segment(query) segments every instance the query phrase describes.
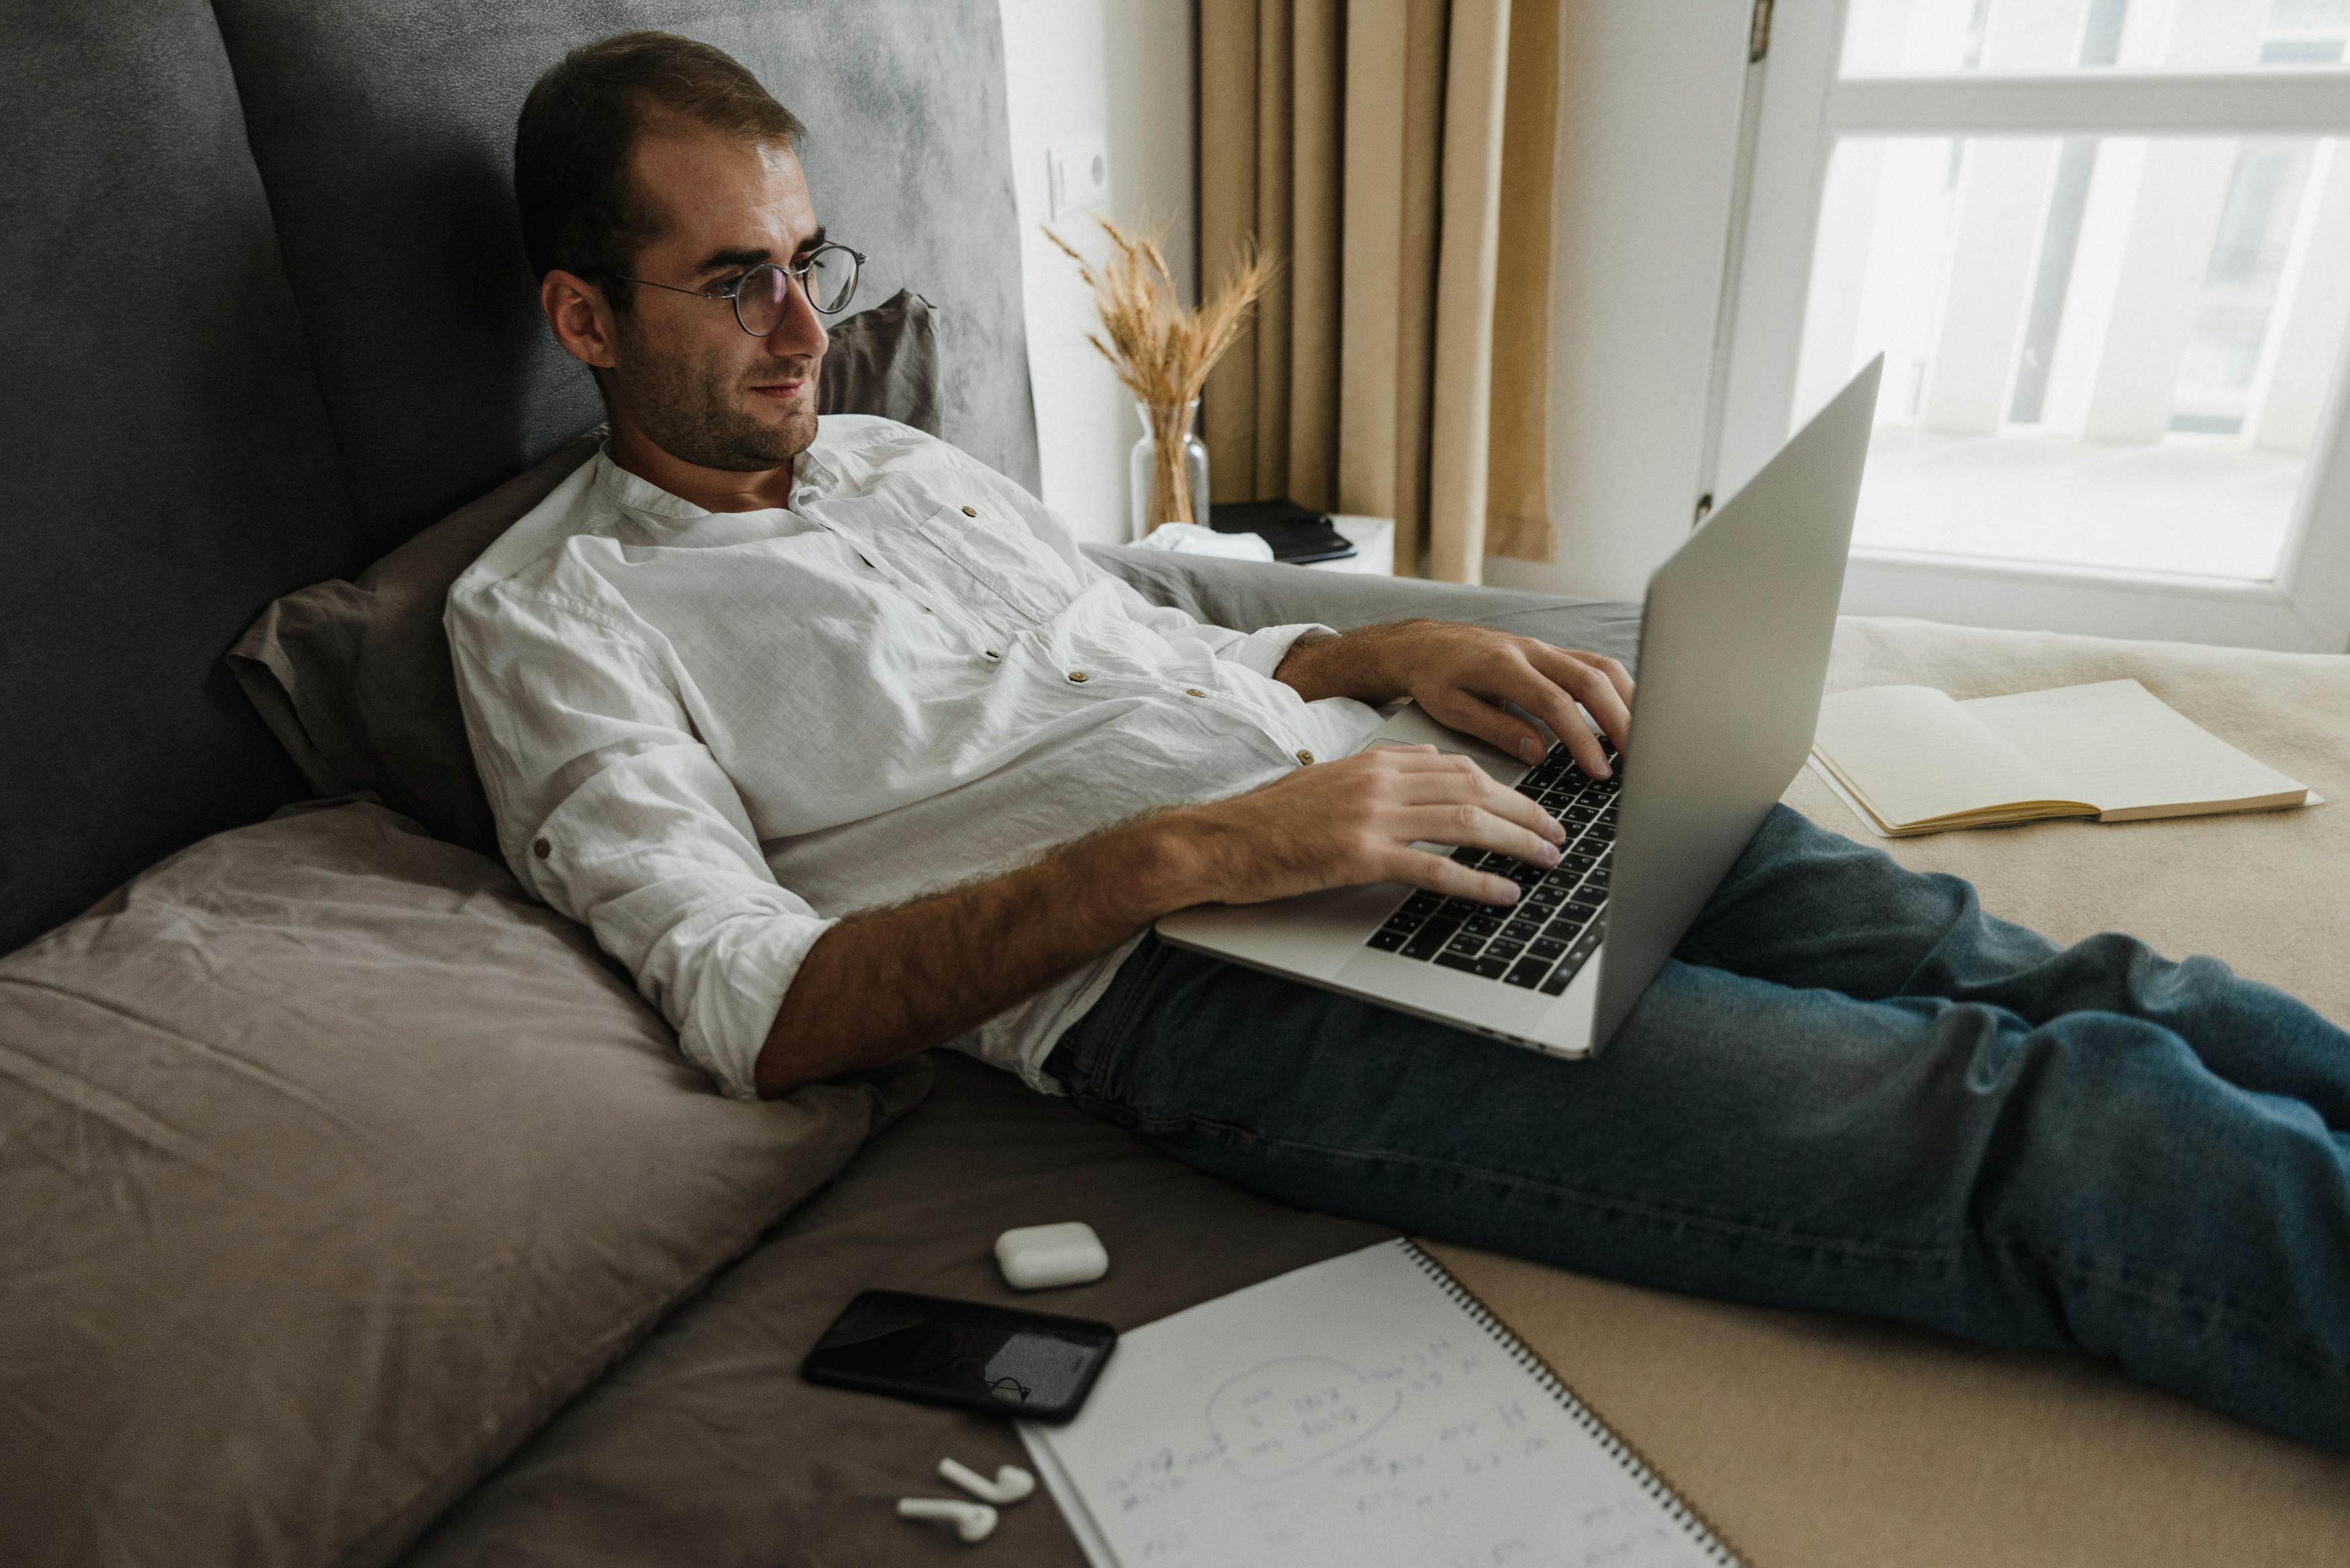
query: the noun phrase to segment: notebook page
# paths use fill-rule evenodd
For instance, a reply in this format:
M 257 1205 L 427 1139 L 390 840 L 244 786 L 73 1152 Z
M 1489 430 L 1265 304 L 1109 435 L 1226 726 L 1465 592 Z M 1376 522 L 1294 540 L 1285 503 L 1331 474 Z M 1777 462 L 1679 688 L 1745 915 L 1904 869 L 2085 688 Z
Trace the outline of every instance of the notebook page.
M 1823 700 L 1814 748 L 1888 826 L 1899 826 L 2017 803 L 2084 800 L 2055 774 L 1973 718 L 1966 708 L 1939 690 L 1921 686 L 1879 686 L 1831 694 Z
M 1970 701 L 1960 705 L 1967 712 L 2047 766 L 2102 813 L 2243 802 L 2305 793 L 2303 785 L 2220 740 L 2163 702 L 2134 680 L 2124 680 Z
M 1125 1334 L 1080 1416 L 1066 1426 L 1021 1428 L 1097 1564 L 1127 1568 L 1420 1568 L 1424 1564 L 1606 1563 L 1617 1568 L 1708 1568 L 1733 1561 L 1628 1467 L 1402 1247 L 1390 1241 L 1295 1272 Z

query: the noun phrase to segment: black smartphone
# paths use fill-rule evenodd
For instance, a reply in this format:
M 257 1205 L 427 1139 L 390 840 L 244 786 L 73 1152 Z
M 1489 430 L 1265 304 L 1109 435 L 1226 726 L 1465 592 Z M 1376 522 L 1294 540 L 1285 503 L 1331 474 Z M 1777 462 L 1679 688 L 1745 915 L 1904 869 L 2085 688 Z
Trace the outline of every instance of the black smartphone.
M 1102 1323 L 893 1291 L 865 1291 L 854 1298 L 804 1360 L 800 1372 L 807 1381 L 1044 1422 L 1065 1422 L 1076 1414 L 1116 1343 L 1117 1330 Z

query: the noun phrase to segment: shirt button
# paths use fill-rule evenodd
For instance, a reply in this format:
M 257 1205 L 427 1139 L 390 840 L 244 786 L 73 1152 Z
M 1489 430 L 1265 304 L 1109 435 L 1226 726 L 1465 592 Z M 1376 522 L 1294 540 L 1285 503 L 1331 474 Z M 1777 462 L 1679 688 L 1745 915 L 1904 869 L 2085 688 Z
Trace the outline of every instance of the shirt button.
M 1186 689 L 1186 695 L 1195 698 L 1203 698 L 1206 694 L 1203 690 L 1194 687 Z
M 1295 753 L 1297 761 L 1302 764 L 1312 765 L 1315 760 L 1314 753 L 1310 750 L 1301 749 Z
M 1084 683 L 1089 679 L 1088 674 L 1082 670 L 1073 670 L 1068 672 L 1067 677 L 1068 680 L 1074 683 Z
M 550 841 L 543 836 L 536 839 L 533 846 L 534 852 L 538 858 L 544 860 L 551 857 L 552 848 Z
M 965 505 L 961 508 L 963 514 L 968 517 L 975 517 L 979 514 L 973 506 Z

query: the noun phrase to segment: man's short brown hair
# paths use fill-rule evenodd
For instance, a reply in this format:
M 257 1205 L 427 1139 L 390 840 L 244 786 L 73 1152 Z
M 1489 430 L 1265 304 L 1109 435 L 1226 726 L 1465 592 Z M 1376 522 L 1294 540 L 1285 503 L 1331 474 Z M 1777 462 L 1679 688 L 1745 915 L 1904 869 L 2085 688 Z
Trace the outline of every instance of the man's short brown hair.
M 671 114 L 764 148 L 799 148 L 805 129 L 738 61 L 712 46 L 665 33 L 634 30 L 575 48 L 537 79 L 522 109 L 515 132 L 515 182 L 526 254 L 536 277 L 556 269 L 600 276 L 614 309 L 628 311 L 632 289 L 612 275 L 632 272 L 637 253 L 659 233 L 653 213 L 630 177 L 631 154 L 649 118 Z

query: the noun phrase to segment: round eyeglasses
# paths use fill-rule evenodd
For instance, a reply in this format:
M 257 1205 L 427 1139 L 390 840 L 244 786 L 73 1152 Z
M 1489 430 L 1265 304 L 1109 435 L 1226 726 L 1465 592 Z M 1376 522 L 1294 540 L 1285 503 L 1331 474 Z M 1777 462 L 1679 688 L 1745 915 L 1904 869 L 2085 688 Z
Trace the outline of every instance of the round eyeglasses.
M 700 298 L 731 302 L 739 326 L 748 335 L 763 337 L 773 333 L 781 324 L 788 306 L 791 279 L 796 277 L 812 307 L 821 314 L 836 314 L 846 308 L 855 292 L 864 255 L 842 244 L 828 242 L 818 246 L 796 265 L 762 262 L 720 287 L 705 290 L 688 289 L 600 269 L 599 275 Z

